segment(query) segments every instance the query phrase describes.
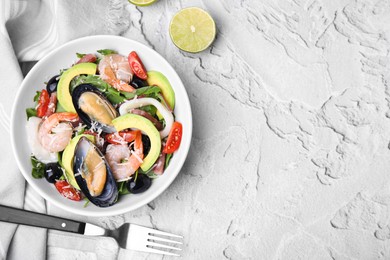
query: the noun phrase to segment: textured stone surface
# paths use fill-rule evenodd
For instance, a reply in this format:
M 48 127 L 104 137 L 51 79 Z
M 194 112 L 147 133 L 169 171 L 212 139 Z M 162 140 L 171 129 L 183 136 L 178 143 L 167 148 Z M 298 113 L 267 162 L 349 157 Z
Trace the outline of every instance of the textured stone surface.
M 147 206 L 122 216 L 89 220 L 113 229 L 126 221 L 151 226 L 185 236 L 183 259 L 390 259 L 390 176 L 389 171 L 390 109 L 390 65 L 389 61 L 390 41 L 390 2 L 386 0 L 351 0 L 329 1 L 325 0 L 261 1 L 238 0 L 210 1 L 175 1 L 161 0 L 148 8 L 138 8 L 126 3 L 128 28 L 123 32 L 123 36 L 143 42 L 163 55 L 177 71 L 185 85 L 193 108 L 194 130 L 191 150 L 183 170 L 168 190 Z M 199 54 L 190 54 L 179 51 L 171 42 L 168 32 L 169 21 L 174 13 L 187 6 L 199 6 L 207 9 L 216 20 L 218 31 L 217 39 L 211 48 Z M 94 259 L 99 256 L 49 246 L 49 258 L 56 259 L 65 252 L 70 256 Z M 118 259 L 162 259 L 161 256 L 119 250 Z

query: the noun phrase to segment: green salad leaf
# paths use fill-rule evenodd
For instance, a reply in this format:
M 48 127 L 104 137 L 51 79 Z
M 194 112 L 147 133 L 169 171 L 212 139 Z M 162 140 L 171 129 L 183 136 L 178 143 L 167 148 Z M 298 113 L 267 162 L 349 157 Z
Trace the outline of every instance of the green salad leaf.
M 100 78 L 99 76 L 95 75 L 80 75 L 82 76 L 75 77 L 72 81 L 70 85 L 72 90 L 77 86 L 81 84 L 90 84 L 94 86 L 100 90 L 102 92 L 108 91 L 106 90 L 109 88 L 111 88 L 111 86 Z
M 130 194 L 128 193 L 130 193 L 126 187 L 126 182 L 128 181 L 122 181 L 124 182 L 119 182 L 118 185 L 118 191 L 120 195 Z
M 33 116 L 37 116 L 37 112 L 35 108 L 27 108 L 26 110 L 27 120 L 31 117 Z
M 134 92 L 121 92 L 127 99 L 131 99 L 135 97 L 136 96 L 141 96 L 152 97 L 156 98 L 157 94 L 161 92 L 161 89 L 157 86 L 146 86 L 144 87 L 139 88 Z
M 35 156 L 31 156 L 32 172 L 33 179 L 34 178 L 39 179 L 44 177 L 45 168 L 45 164 L 44 164 L 38 160 Z
M 104 93 L 109 101 L 113 104 L 115 105 L 125 101 L 126 99 L 127 98 L 123 97 L 119 91 L 111 87 L 110 87 L 106 90 L 108 91 Z
M 78 53 L 76 53 L 77 58 L 82 58 L 87 54 Z
M 41 94 L 41 91 L 36 91 L 36 93 L 33 99 L 33 101 L 38 102 L 39 98 Z
M 137 109 L 139 109 L 144 111 L 150 114 L 154 117 L 155 117 L 157 112 L 157 108 L 155 106 L 151 105 L 146 105 L 148 106 L 144 106 Z
M 169 154 L 166 154 L 165 164 L 164 168 L 165 170 L 168 166 L 173 155 L 173 153 Z
M 149 178 L 154 179 L 159 177 L 160 176 L 156 174 L 152 171 L 148 171 L 150 172 L 145 173 Z
M 117 54 L 117 51 L 109 49 L 100 49 L 102 50 L 97 50 L 97 52 L 103 55 L 116 54 Z
M 156 98 L 159 93 L 161 93 L 161 89 L 156 86 L 148 86 L 137 89 L 133 92 L 127 92 L 119 91 L 111 86 L 106 82 L 101 79 L 98 75 L 80 75 L 80 76 L 73 78 L 70 85 L 71 91 L 77 86 L 81 84 L 90 84 L 94 86 L 100 90 L 107 98 L 110 102 L 114 105 L 124 102 L 128 99 L 132 99 L 136 96 L 143 96 Z M 149 109 L 147 107 L 146 109 L 151 112 L 155 115 L 156 111 L 152 110 L 155 109 L 154 107 Z

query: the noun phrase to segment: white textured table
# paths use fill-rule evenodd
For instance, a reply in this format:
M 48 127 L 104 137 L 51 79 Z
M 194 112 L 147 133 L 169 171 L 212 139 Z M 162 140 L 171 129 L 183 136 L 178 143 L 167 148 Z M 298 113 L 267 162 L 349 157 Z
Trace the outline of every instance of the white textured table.
M 180 175 L 165 193 L 147 206 L 122 216 L 89 220 L 108 227 L 117 226 L 126 221 L 137 223 L 184 235 L 185 241 L 183 256 L 187 259 L 390 259 L 390 152 L 388 146 L 390 138 L 389 82 L 390 78 L 390 1 L 352 0 L 335 1 L 321 0 L 268 1 L 250 0 L 177 1 L 161 0 L 156 4 L 146 8 L 137 8 L 128 4 L 129 20 L 123 20 L 128 29 L 122 35 L 143 42 L 162 54 L 175 68 L 185 84 L 193 108 L 194 130 L 191 151 Z M 199 6 L 208 10 L 216 20 L 219 35 L 212 48 L 198 54 L 182 53 L 172 43 L 168 34 L 169 21 L 174 13 L 186 6 Z M 100 258 L 110 255 L 123 259 L 161 259 L 160 256 L 119 250 L 107 240 L 96 240 L 96 247 L 84 248 L 85 252 L 57 247 L 60 237 L 58 233 L 49 233 L 49 259 Z

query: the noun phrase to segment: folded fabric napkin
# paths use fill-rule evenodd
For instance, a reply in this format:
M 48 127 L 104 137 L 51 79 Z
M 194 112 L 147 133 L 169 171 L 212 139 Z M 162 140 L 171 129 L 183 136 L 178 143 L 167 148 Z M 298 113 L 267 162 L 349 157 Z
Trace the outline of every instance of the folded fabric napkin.
M 28 186 L 18 169 L 11 150 L 10 137 L 10 116 L 16 92 L 22 81 L 23 77 L 19 62 L 38 61 L 50 51 L 67 41 L 87 35 L 100 34 L 119 34 L 128 28 L 128 19 L 123 19 L 128 14 L 125 8 L 128 1 L 120 0 L 111 0 L 107 1 L 97 0 L 0 0 L 0 56 L 2 60 L 0 64 L 0 84 L 1 88 L 0 103 L 0 146 L 4 149 L 0 158 L 0 204 L 41 212 L 46 212 L 46 206 L 43 199 Z M 0 259 L 46 259 L 47 232 L 42 229 L 4 223 L 0 223 Z M 56 235 L 54 232 L 52 244 L 58 240 L 67 249 L 67 239 L 61 239 L 62 234 Z M 116 252 L 108 252 L 104 257 L 115 256 Z M 25 119 L 20 118 L 20 126 L 24 127 Z

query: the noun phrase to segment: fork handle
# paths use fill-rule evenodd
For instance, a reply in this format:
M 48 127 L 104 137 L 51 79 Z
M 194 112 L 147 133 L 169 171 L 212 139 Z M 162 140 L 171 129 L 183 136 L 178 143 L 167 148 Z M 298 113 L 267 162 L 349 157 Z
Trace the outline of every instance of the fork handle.
M 6 206 L 0 204 L 0 221 L 37 227 L 52 229 L 69 232 L 84 234 L 85 228 L 86 223 L 76 221 L 53 216 L 48 215 L 25 210 Z

